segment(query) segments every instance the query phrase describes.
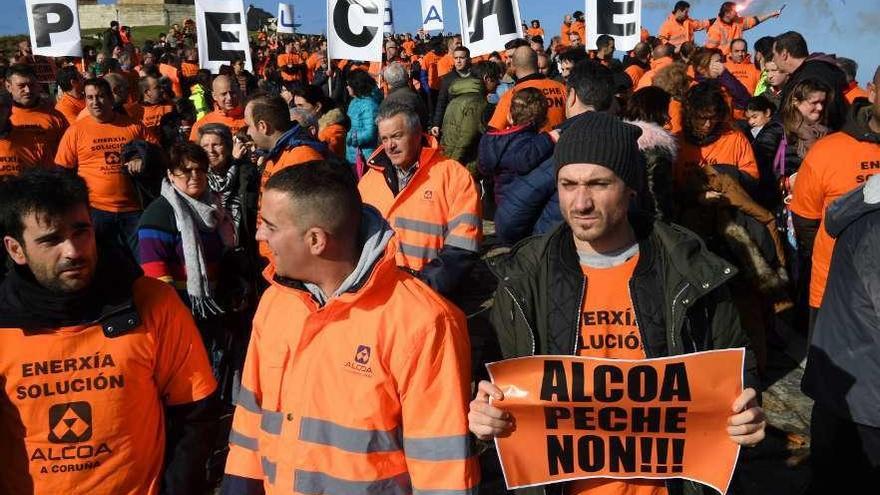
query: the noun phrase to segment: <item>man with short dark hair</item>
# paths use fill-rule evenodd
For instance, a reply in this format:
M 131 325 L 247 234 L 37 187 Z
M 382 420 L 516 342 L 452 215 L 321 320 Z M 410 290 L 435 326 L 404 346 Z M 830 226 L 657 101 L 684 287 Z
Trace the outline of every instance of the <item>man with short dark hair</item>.
M 214 393 L 216 385 L 201 338 L 190 313 L 169 284 L 146 277 L 129 257 L 97 242 L 89 210 L 89 194 L 84 181 L 67 170 L 36 168 L 0 183 L 0 226 L 5 251 L 14 266 L 0 286 L 0 378 L 5 405 L 0 410 L 0 425 L 4 447 L 0 451 L 0 493 L 102 493 L 151 495 L 203 493 L 206 461 L 218 412 Z
M 102 50 L 108 54 L 112 53 L 115 48 L 123 46 L 121 37 L 119 33 L 119 25 L 118 21 L 114 20 L 110 22 L 109 28 L 104 31 L 102 37 Z
M 242 386 L 234 418 L 223 495 L 254 495 L 268 493 L 475 493 L 480 477 L 467 429 L 466 409 L 470 391 L 470 352 L 464 314 L 398 266 L 399 253 L 392 229 L 376 209 L 362 203 L 351 167 L 338 161 L 317 161 L 280 171 L 267 182 L 257 239 L 270 247 L 276 263 L 266 272 L 270 285 L 259 303 L 242 376 Z
M 834 56 L 821 53 L 810 54 L 805 39 L 798 32 L 788 31 L 776 37 L 773 48 L 773 56 L 772 60 L 780 71 L 788 75 L 781 97 L 781 101 L 786 101 L 789 92 L 804 80 L 811 79 L 821 82 L 831 88 L 834 94 L 830 95 L 825 110 L 828 127 L 835 131 L 840 129 L 846 121 L 847 103 L 844 96 L 848 87 L 848 83 L 845 74 L 838 65 Z
M 140 119 L 148 131 L 158 140 L 161 133 L 160 128 L 161 118 L 174 110 L 174 105 L 166 99 L 165 91 L 157 78 L 151 76 L 147 76 L 140 79 L 138 83 L 138 88 L 141 111 Z
M 620 62 L 612 57 L 615 50 L 615 42 L 613 37 L 606 34 L 602 34 L 597 39 L 596 43 L 597 49 L 591 52 L 591 57 L 604 65 L 616 71 L 620 68 Z
M 586 52 L 580 49 L 572 48 L 561 52 L 557 60 L 557 67 L 559 74 L 559 82 L 566 83 L 569 76 L 572 70 L 577 63 L 587 58 Z
M 55 109 L 61 113 L 66 119 L 69 125 L 74 123 L 80 113 L 85 107 L 85 101 L 83 91 L 83 77 L 75 66 L 66 66 L 59 69 L 56 79 L 58 86 L 62 93 L 56 102 Z
M 651 67 L 650 63 L 652 50 L 648 43 L 638 42 L 633 49 L 631 56 L 626 59 L 623 65 L 624 67 L 623 71 L 627 74 L 632 82 L 632 87 L 635 88 L 638 84 L 641 78 Z
M 564 131 L 554 151 L 556 186 L 564 219 L 547 234 L 530 238 L 516 245 L 510 253 L 491 260 L 491 270 L 499 282 L 489 316 L 502 358 L 509 359 L 537 355 L 569 355 L 609 359 L 643 360 L 720 349 L 747 347 L 748 341 L 727 285 L 737 272 L 728 262 L 709 251 L 701 239 L 689 231 L 634 212 L 630 207 L 646 180 L 638 146 L 641 130 L 604 112 L 588 112 Z M 594 478 L 541 487 L 536 493 L 593 494 L 676 493 L 694 495 L 710 489 L 688 480 L 618 480 Z M 739 445 L 752 446 L 764 439 L 765 419 L 754 388 L 758 383 L 753 353 L 746 352 L 746 388 L 731 404 L 732 415 L 714 419 L 726 423 L 729 440 Z M 469 411 L 469 429 L 482 441 L 509 435 L 515 426 L 518 412 L 502 409 L 508 392 L 488 381 L 481 381 Z M 587 315 L 609 311 L 638 315 L 624 323 L 590 319 Z M 618 346 L 604 345 L 611 337 L 638 336 L 636 345 Z
M 143 172 L 143 162 L 139 158 L 123 163 L 122 150 L 125 144 L 135 140 L 146 140 L 153 143 L 157 143 L 140 122 L 116 111 L 111 86 L 105 79 L 90 79 L 85 82 L 84 90 L 88 114 L 68 128 L 61 140 L 54 162 L 60 166 L 74 170 L 84 179 L 89 188 L 89 201 L 91 208 L 92 222 L 98 235 L 129 249 L 132 256 L 136 258 L 138 251 L 137 226 L 141 213 L 145 206 L 132 179 Z
M 459 46 L 453 50 L 452 55 L 454 66 L 452 71 L 442 77 L 437 101 L 430 129 L 430 133 L 437 138 L 440 134 L 440 128 L 442 125 L 445 112 L 450 100 L 449 89 L 453 83 L 461 79 L 472 77 L 470 51 L 467 47 Z
M 674 6 L 672 12 L 663 23 L 659 29 L 658 36 L 660 40 L 673 46 L 677 49 L 685 42 L 693 42 L 695 31 L 700 31 L 708 29 L 712 25 L 712 20 L 697 20 L 689 17 L 690 5 L 687 1 L 677 1 Z
M 737 8 L 737 3 L 730 1 L 724 1 L 720 7 L 718 15 L 713 24 L 708 28 L 707 33 L 706 48 L 719 48 L 724 56 L 728 55 L 730 51 L 730 45 L 732 41 L 743 37 L 743 32 L 753 28 L 763 22 L 781 15 L 781 9 L 771 12 L 754 16 L 740 17 Z
M 751 60 L 749 56 L 747 42 L 743 39 L 739 38 L 731 42 L 731 47 L 730 54 L 724 64 L 725 68 L 748 90 L 749 95 L 754 94 L 756 87 L 761 76 L 760 72 Z
M 412 272 L 441 294 L 450 297 L 478 260 L 482 233 L 481 205 L 475 182 L 468 170 L 460 163 L 442 156 L 440 149 L 425 142 L 417 114 L 407 106 L 395 104 L 381 106 L 377 120 L 381 145 L 368 160 L 369 170 L 360 181 L 359 187 L 365 203 L 375 206 L 394 228 L 399 242 L 398 264 Z
M 29 134 L 15 128 L 10 121 L 10 117 L 12 110 L 12 97 L 7 93 L 0 93 L 0 177 L 8 175 L 17 175 L 28 168 L 34 167 L 51 160 L 51 158 L 45 158 L 39 155 L 39 151 L 32 144 Z M 4 273 L 4 269 L 0 267 L 0 273 Z
M 13 107 L 10 119 L 11 124 L 24 133 L 28 135 L 35 150 L 36 155 L 43 158 L 42 165 L 52 165 L 52 159 L 57 149 L 59 140 L 69 125 L 65 116 L 42 99 L 40 87 L 32 67 L 28 65 L 14 64 L 7 69 L 5 87 L 12 97 L 13 101 Z

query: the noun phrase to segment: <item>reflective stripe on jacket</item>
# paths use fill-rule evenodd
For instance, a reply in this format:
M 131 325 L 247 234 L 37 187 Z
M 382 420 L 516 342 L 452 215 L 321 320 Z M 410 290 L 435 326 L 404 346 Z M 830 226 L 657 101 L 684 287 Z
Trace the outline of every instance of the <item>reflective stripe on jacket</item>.
M 329 494 L 362 495 L 433 493 L 466 495 L 476 493 L 480 467 L 471 452 L 467 426 L 467 412 L 470 395 L 470 362 L 469 339 L 463 314 L 418 280 L 395 266 L 393 240 L 362 284 L 319 307 L 302 283 L 274 280 L 258 306 L 242 377 L 242 387 L 232 429 L 226 471 L 231 476 L 262 480 L 267 494 Z
M 431 140 L 431 144 L 422 148 L 416 170 L 408 185 L 396 194 L 397 187 L 396 172 L 386 167 L 393 167 L 381 146 L 368 160 L 370 168 L 358 185 L 364 202 L 378 209 L 394 229 L 399 242 L 397 264 L 418 271 L 438 256 L 444 247 L 458 248 L 475 253 L 479 251 L 482 237 L 481 206 L 475 182 L 465 167 L 456 161 L 444 157 L 436 146 L 436 141 Z

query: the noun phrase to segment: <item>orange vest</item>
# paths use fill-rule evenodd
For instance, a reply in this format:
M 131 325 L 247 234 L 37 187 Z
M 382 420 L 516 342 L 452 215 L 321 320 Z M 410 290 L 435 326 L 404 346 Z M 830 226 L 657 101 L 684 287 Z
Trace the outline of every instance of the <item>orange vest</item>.
M 727 56 L 730 51 L 730 45 L 732 41 L 743 37 L 743 32 L 757 26 L 757 17 L 738 17 L 730 24 L 725 24 L 718 19 L 708 28 L 705 46 L 708 48 L 717 48 L 721 50 L 723 55 Z
M 708 29 L 711 26 L 708 20 L 701 21 L 692 19 L 687 19 L 682 23 L 678 22 L 673 14 L 670 14 L 661 26 L 658 34 L 658 38 L 665 42 L 678 47 L 687 42 L 692 42 L 694 38 L 694 32 Z
M 425 146 L 421 152 L 416 170 L 408 185 L 395 197 L 385 180 L 383 166 L 376 163 L 379 157 L 387 158 L 382 147 L 378 148 L 368 161 L 370 169 L 360 181 L 359 188 L 364 202 L 377 208 L 395 230 L 399 243 L 397 264 L 418 271 L 437 256 L 445 245 L 478 253 L 482 237 L 481 204 L 475 183 L 467 169 L 459 163 L 444 157 L 438 148 Z
M 37 493 L 54 494 L 87 493 L 97 495 L 158 495 L 162 479 L 165 442 L 164 407 L 191 403 L 204 399 L 215 390 L 216 385 L 199 332 L 190 313 L 172 287 L 158 280 L 142 277 L 133 286 L 133 299 L 140 321 L 132 330 L 108 339 L 101 323 L 59 328 L 36 332 L 13 328 L 0 328 L 0 369 L 5 398 L 0 417 L 8 443 L 0 452 L 0 492 L 11 494 Z
M 880 145 L 865 141 L 859 141 L 844 132 L 837 132 L 824 137 L 814 144 L 805 157 L 795 179 L 791 211 L 801 217 L 821 221 L 813 246 L 809 301 L 810 306 L 814 308 L 820 307 L 826 286 L 835 240 L 825 230 L 825 211 L 833 201 L 865 182 L 871 175 L 880 172 Z
M 479 466 L 469 447 L 467 416 L 470 393 L 470 359 L 469 340 L 464 315 L 430 288 L 395 266 L 393 238 L 361 288 L 332 298 L 320 308 L 309 292 L 274 281 L 271 265 L 265 273 L 272 283 L 263 295 L 258 308 L 242 374 L 242 384 L 232 426 L 226 474 L 261 481 L 267 495 L 300 495 L 320 493 L 474 493 L 479 482 Z

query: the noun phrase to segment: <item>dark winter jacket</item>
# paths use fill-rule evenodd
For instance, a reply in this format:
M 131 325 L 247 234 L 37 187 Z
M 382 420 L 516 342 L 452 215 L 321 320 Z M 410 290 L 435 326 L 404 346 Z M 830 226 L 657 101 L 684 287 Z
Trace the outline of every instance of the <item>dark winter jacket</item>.
M 829 127 L 834 131 L 841 129 L 846 119 L 848 105 L 844 95 L 848 87 L 848 83 L 845 73 L 838 67 L 835 55 L 820 53 L 814 53 L 809 56 L 798 69 L 790 75 L 782 91 L 781 101 L 785 102 L 789 92 L 801 82 L 808 79 L 817 80 L 832 88 L 832 94 L 828 95 L 829 99 L 826 103 L 825 110 Z
M 825 226 L 828 233 L 837 240 L 833 253 L 825 293 L 813 333 L 802 385 L 804 393 L 841 418 L 880 429 L 880 307 L 880 223 L 880 176 L 873 176 L 867 183 L 835 201 L 826 209 Z
M 714 349 L 745 347 L 748 343 L 726 284 L 737 272 L 731 265 L 708 251 L 700 239 L 686 229 L 634 215 L 630 219 L 639 242 L 640 256 L 629 287 L 647 358 L 670 356 Z M 580 312 L 585 291 L 592 290 L 581 269 L 571 230 L 566 223 L 546 235 L 527 239 L 516 245 L 510 253 L 490 260 L 490 268 L 499 281 L 490 317 L 504 359 L 535 355 L 575 355 L 577 347 Z M 701 493 L 701 487 L 692 482 L 671 481 L 667 483 L 672 495 Z M 517 491 L 523 495 L 564 493 L 565 485 L 559 484 Z M 746 359 L 746 384 L 755 384 L 753 355 L 749 352 Z
M 642 211 L 651 215 L 656 219 L 669 222 L 674 217 L 673 206 L 673 195 L 672 168 L 677 156 L 677 141 L 670 133 L 657 124 L 641 121 L 629 121 L 642 129 L 642 133 L 638 140 L 638 144 L 646 169 L 646 179 L 645 189 L 639 192 L 638 205 Z
M 777 116 L 765 125 L 754 139 L 753 148 L 759 170 L 760 176 L 758 191 L 756 198 L 764 207 L 771 209 L 777 207 L 782 199 L 777 184 L 777 174 L 774 169 L 774 163 L 777 152 L 785 136 L 784 126 Z M 784 158 L 784 175 L 789 176 L 797 172 L 802 162 L 802 158 L 798 155 L 796 143 L 787 142 Z
M 431 127 L 441 127 L 443 123 L 446 110 L 448 105 L 454 96 L 449 93 L 452 85 L 461 79 L 467 78 L 477 80 L 477 78 L 469 74 L 468 76 L 461 76 L 458 71 L 453 70 L 448 74 L 444 75 L 441 79 L 440 86 L 431 122 Z
M 442 127 L 443 131 L 440 144 L 445 156 L 461 163 L 474 172 L 476 167 L 477 153 L 481 134 L 486 131 L 482 123 L 482 116 L 485 108 L 488 104 L 485 94 L 485 88 L 480 80 L 473 78 L 460 78 L 451 85 L 449 92 L 450 101 L 446 109 Z
M 414 90 L 407 86 L 398 88 L 388 93 L 383 102 L 383 103 L 392 102 L 402 104 L 414 110 L 418 115 L 423 129 L 428 129 L 429 122 L 428 117 L 428 110 L 422 98 Z
M 552 157 L 554 144 L 548 133 L 540 133 L 533 124 L 524 124 L 499 131 L 491 130 L 481 138 L 479 146 L 478 171 L 484 176 L 493 177 L 495 201 L 497 206 L 504 202 L 504 192 L 506 187 L 518 176 L 526 175 L 543 162 Z
M 550 230 L 562 220 L 556 194 L 556 169 L 555 160 L 551 156 L 526 175 L 515 177 L 506 188 L 504 204 L 498 207 L 495 216 L 496 235 L 504 242 L 515 243 L 532 234 L 544 233 Z M 563 132 L 585 113 L 568 119 L 555 128 Z
M 121 159 L 123 163 L 136 159 L 141 159 L 143 163 L 142 173 L 131 177 L 140 203 L 144 209 L 160 195 L 161 183 L 167 168 L 167 162 L 162 148 L 155 144 L 142 140 L 134 140 L 123 146 Z M 128 173 L 127 168 L 123 168 L 124 172 Z

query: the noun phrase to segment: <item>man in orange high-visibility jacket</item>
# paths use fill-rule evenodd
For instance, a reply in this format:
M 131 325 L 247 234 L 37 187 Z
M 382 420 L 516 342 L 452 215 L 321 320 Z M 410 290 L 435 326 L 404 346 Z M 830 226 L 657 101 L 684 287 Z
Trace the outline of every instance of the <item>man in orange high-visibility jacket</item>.
M 248 101 L 244 113 L 248 135 L 252 138 L 255 146 L 266 153 L 263 171 L 260 182 L 260 194 L 261 198 L 266 184 L 271 176 L 283 169 L 310 161 L 322 159 L 328 155 L 327 146 L 318 141 L 304 129 L 290 120 L 290 115 L 287 103 L 279 96 L 259 96 Z M 265 258 L 271 260 L 271 254 L 265 243 L 259 243 L 259 252 Z
M 29 494 L 158 495 L 162 493 L 203 494 L 206 462 L 220 412 L 215 396 L 216 383 L 200 336 L 190 312 L 170 285 L 144 276 L 132 257 L 98 244 L 89 213 L 87 186 L 81 177 L 59 168 L 33 168 L 0 184 L 0 229 L 4 234 L 4 250 L 15 265 L 0 285 L 0 392 L 4 401 L 0 411 L 0 494 Z
M 280 171 L 267 182 L 257 239 L 270 245 L 276 262 L 265 271 L 271 285 L 263 295 L 256 314 L 242 376 L 242 385 L 235 413 L 223 489 L 223 495 L 400 494 L 425 493 L 475 494 L 480 474 L 467 429 L 467 405 L 470 395 L 470 362 L 469 339 L 463 314 L 416 278 L 397 267 L 394 231 L 376 210 L 362 203 L 349 166 L 337 161 L 316 161 Z
M 740 17 L 736 9 L 737 3 L 728 1 L 723 3 L 720 8 L 718 16 L 715 21 L 708 29 L 705 47 L 710 48 L 719 48 L 726 57 L 730 52 L 730 46 L 732 41 L 743 37 L 743 32 L 753 28 L 762 22 L 772 18 L 777 17 L 782 13 L 779 10 L 756 16 Z
M 389 102 L 381 107 L 377 120 L 381 145 L 368 160 L 370 169 L 361 180 L 359 188 L 365 202 L 377 208 L 394 228 L 399 242 L 396 264 L 411 271 L 442 295 L 450 296 L 478 260 L 482 233 L 480 198 L 474 180 L 464 166 L 443 156 L 434 139 L 429 137 L 426 145 L 417 112 L 405 105 Z
M 658 38 L 663 41 L 673 46 L 677 49 L 685 42 L 692 42 L 694 39 L 694 32 L 708 29 L 711 24 L 711 20 L 697 20 L 689 17 L 690 4 L 685 1 L 677 1 L 672 12 L 662 24 L 658 33 Z

